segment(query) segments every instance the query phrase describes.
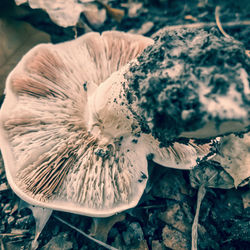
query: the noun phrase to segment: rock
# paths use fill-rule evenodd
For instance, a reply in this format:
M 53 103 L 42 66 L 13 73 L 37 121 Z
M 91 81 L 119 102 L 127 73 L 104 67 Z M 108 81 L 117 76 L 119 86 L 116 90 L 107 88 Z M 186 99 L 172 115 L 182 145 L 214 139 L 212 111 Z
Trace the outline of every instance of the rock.
M 73 244 L 72 242 L 68 240 L 68 234 L 63 232 L 57 236 L 52 238 L 46 245 L 41 248 L 41 250 L 69 250 L 73 249 Z
M 168 225 L 167 225 L 163 228 L 162 235 L 163 241 L 165 246 L 171 249 L 175 249 L 182 250 L 190 249 L 190 243 L 191 241 L 190 236 L 188 236 L 173 228 Z

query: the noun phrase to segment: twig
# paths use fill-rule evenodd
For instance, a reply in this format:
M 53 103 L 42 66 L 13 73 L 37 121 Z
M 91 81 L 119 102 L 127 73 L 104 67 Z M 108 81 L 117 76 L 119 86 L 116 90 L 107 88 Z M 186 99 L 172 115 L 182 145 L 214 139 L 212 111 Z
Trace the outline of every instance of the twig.
M 220 6 L 216 6 L 215 11 L 215 18 L 217 26 L 220 31 L 224 36 L 228 38 L 233 38 L 225 32 L 222 26 L 220 20 L 220 16 L 219 18 L 220 14 Z
M 204 184 L 202 184 L 199 188 L 197 198 L 197 204 L 195 216 L 192 227 L 192 250 L 197 250 L 197 242 L 198 234 L 197 230 L 198 226 L 198 222 L 199 214 L 201 203 L 206 193 L 206 189 Z
M 164 32 L 169 31 L 181 29 L 186 28 L 194 28 L 198 29 L 203 28 L 210 28 L 218 25 L 214 22 L 212 22 L 206 23 L 202 22 L 200 23 L 195 23 L 179 25 L 167 26 L 161 29 L 155 33 L 154 32 L 153 37 L 157 36 L 158 35 L 164 31 Z M 250 26 L 250 20 L 246 20 L 242 21 L 239 21 L 223 23 L 223 26 L 228 28 L 233 27 Z
M 99 240 L 98 240 L 91 236 L 87 234 L 81 230 L 67 222 L 59 217 L 55 215 L 53 215 L 54 217 L 55 218 L 66 225 L 75 230 L 90 240 L 91 240 L 100 245 L 106 248 L 106 249 L 113 250 L 118 250 L 118 249 L 111 246 Z

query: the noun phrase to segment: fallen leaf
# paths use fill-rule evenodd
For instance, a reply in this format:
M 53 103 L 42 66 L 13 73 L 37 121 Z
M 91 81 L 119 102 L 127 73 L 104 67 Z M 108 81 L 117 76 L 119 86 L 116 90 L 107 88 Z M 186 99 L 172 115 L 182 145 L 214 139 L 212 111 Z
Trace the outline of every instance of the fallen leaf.
M 234 183 L 232 177 L 222 168 L 218 162 L 210 160 L 210 161 L 203 162 L 201 163 L 191 171 L 189 176 L 191 185 L 193 188 L 197 188 L 203 185 L 206 187 L 213 188 L 230 189 L 234 187 Z
M 85 11 L 90 10 L 91 12 L 91 6 L 94 4 L 95 0 L 80 0 L 82 1 L 75 0 L 59 1 L 37 0 L 15 0 L 16 4 L 20 5 L 24 3 L 28 3 L 31 8 L 34 9 L 41 9 L 47 12 L 51 20 L 58 25 L 62 27 L 76 26 L 76 25 L 79 20 L 81 14 Z
M 1 36 L 0 45 L 0 95 L 2 95 L 4 89 L 5 83 L 6 78 L 9 73 L 15 66 L 21 58 L 26 52 L 37 44 L 50 41 L 49 35 L 34 28 L 29 24 L 21 21 L 17 21 L 6 18 L 2 18 L 0 21 L 0 38 Z
M 235 187 L 241 186 L 245 185 L 248 181 L 250 176 L 250 138 L 250 133 L 246 133 L 240 137 L 232 134 L 227 136 L 222 137 L 220 144 L 219 150 L 219 154 L 215 155 L 212 160 L 219 162 L 226 172 L 233 178 Z

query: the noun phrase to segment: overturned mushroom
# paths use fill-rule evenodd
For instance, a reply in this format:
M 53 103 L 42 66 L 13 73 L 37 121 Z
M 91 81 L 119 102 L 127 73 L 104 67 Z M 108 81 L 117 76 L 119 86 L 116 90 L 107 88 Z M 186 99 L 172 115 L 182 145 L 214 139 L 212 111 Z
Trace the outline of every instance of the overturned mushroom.
M 147 167 L 147 157 L 164 166 L 185 169 L 192 169 L 198 160 L 209 153 L 210 146 L 206 144 L 195 144 L 193 140 L 173 140 L 185 133 L 188 123 L 173 133 L 168 135 L 163 131 L 169 138 L 163 138 L 161 133 L 155 133 L 165 127 L 171 130 L 171 125 L 164 119 L 154 123 L 158 111 L 168 115 L 168 106 L 156 108 L 151 101 L 151 112 L 143 100 L 147 97 L 147 90 L 156 88 L 153 83 L 139 87 L 131 72 L 137 77 L 140 71 L 148 76 L 156 76 L 155 72 L 145 69 L 145 61 L 137 58 L 147 46 L 148 48 L 142 53 L 145 58 L 160 44 L 165 51 L 168 47 L 145 37 L 112 31 L 101 34 L 89 33 L 75 40 L 56 45 L 47 44 L 39 45 L 26 54 L 9 76 L 6 85 L 6 97 L 0 112 L 0 141 L 8 180 L 13 190 L 25 201 L 32 204 L 58 210 L 98 217 L 105 217 L 132 207 L 137 204 L 145 188 L 148 176 Z M 170 64 L 170 59 L 166 57 L 158 67 L 162 72 L 166 69 L 165 75 L 173 78 L 183 71 Z M 244 107 L 240 104 L 242 108 L 241 114 L 235 118 L 226 114 L 222 120 L 235 122 L 245 129 L 247 117 Z M 204 126 L 206 117 L 219 118 L 209 114 L 212 112 L 206 105 L 201 105 L 203 108 L 201 128 Z M 165 93 L 166 88 L 171 88 L 172 81 L 165 80 L 156 92 Z M 152 59 L 162 58 L 159 52 L 152 55 Z M 208 137 L 222 132 L 216 129 Z M 193 35 L 195 41 L 195 31 L 188 31 Z M 181 34 L 170 34 L 170 36 L 178 36 Z M 154 103 L 161 103 L 161 98 Z M 183 35 L 189 37 L 185 30 Z M 238 88 L 233 86 L 237 94 Z M 179 110 L 187 108 L 179 106 Z M 145 96 L 139 95 L 138 90 Z M 145 78 L 145 82 L 152 83 Z M 175 52 L 179 53 L 180 48 Z

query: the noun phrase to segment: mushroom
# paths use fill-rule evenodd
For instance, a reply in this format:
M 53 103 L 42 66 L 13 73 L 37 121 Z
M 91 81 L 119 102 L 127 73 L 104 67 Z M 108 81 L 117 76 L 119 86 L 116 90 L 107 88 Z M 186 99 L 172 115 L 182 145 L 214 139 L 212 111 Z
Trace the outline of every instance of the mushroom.
M 154 154 L 154 161 L 166 166 L 188 169 L 196 165 L 196 159 L 209 151 L 206 147 L 199 147 L 190 142 L 185 145 L 177 142 L 167 148 L 159 148 L 160 143 L 149 134 L 142 133 L 139 123 L 133 112 L 137 111 L 129 108 L 128 93 L 125 94 L 123 84 L 124 79 L 123 74 L 127 69 L 130 61 L 136 58 L 145 48 L 154 43 L 151 39 L 141 36 L 112 31 L 101 34 L 95 33 L 89 33 L 73 41 L 55 45 L 49 44 L 38 45 L 25 55 L 8 77 L 5 91 L 6 97 L 2 106 L 0 114 L 1 128 L 0 133 L 1 145 L 8 181 L 15 193 L 28 203 L 52 209 L 98 217 L 108 216 L 134 206 L 138 203 L 146 185 L 148 176 L 147 165 L 147 156 Z
M 164 109 L 159 105 L 164 98 L 155 99 L 155 107 L 147 91 L 155 88 L 152 81 L 147 81 L 147 77 L 157 77 L 155 72 L 150 72 L 150 60 L 142 60 L 151 56 L 153 61 L 161 58 L 161 53 L 150 54 L 163 43 L 142 36 L 113 31 L 101 33 L 89 33 L 72 41 L 54 45 L 50 44 L 38 45 L 27 53 L 7 78 L 5 93 L 6 97 L 0 112 L 0 142 L 8 181 L 13 190 L 20 198 L 33 205 L 95 217 L 105 217 L 136 206 L 146 186 L 148 177 L 147 158 L 163 166 L 184 169 L 192 169 L 200 159 L 207 156 L 210 151 L 209 143 L 198 144 L 190 138 L 184 139 L 180 137 L 187 129 L 187 123 L 179 128 L 173 128 L 176 124 L 172 123 L 172 129 L 168 121 L 155 122 L 157 112 L 168 114 L 168 105 Z M 166 62 L 171 60 L 161 60 L 161 65 L 157 64 L 161 76 L 177 77 L 182 70 Z M 245 124 L 246 117 L 243 106 L 241 116 L 235 119 L 226 115 L 222 120 Z M 201 127 L 205 125 L 205 120 L 211 112 L 204 104 L 202 109 Z M 163 93 L 173 83 L 165 81 L 160 87 L 159 91 Z M 148 98 L 150 105 L 145 105 L 145 98 Z M 216 129 L 212 136 L 222 132 Z M 144 79 L 139 87 L 137 80 Z M 167 45 L 163 45 L 162 49 L 166 51 Z M 165 127 L 169 129 L 170 133 L 166 133 Z

